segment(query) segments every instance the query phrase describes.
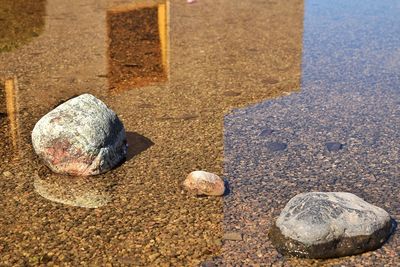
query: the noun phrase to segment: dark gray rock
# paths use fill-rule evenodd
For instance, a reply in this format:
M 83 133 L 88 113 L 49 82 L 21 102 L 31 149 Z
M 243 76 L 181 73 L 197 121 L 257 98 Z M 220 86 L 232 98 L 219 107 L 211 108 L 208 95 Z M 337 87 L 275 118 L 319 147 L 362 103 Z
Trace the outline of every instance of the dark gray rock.
M 275 152 L 282 151 L 287 149 L 287 145 L 286 143 L 278 142 L 268 142 L 266 146 L 269 151 L 271 152 Z
M 360 198 L 350 193 L 340 192 L 313 192 L 299 194 L 290 200 L 281 213 L 277 220 L 275 225 L 271 228 L 269 235 L 274 245 L 280 253 L 309 258 L 327 258 L 338 257 L 356 254 L 379 248 L 389 236 L 392 230 L 392 221 L 388 213 L 382 209 L 366 202 Z
M 274 131 L 272 130 L 274 129 L 267 128 L 263 129 L 260 133 L 259 136 L 263 137 L 271 135 Z
M 329 152 L 334 152 L 338 151 L 343 148 L 343 144 L 342 144 L 338 142 L 328 142 L 327 144 L 326 142 L 326 147 Z
M 89 94 L 84 94 L 67 101 L 48 113 L 37 122 L 32 133 L 32 142 L 35 151 L 38 155 L 50 169 L 57 173 L 76 175 L 94 175 L 106 172 L 120 163 L 126 157 L 126 138 L 124 126 L 115 113 L 111 110 L 102 102 L 95 97 Z

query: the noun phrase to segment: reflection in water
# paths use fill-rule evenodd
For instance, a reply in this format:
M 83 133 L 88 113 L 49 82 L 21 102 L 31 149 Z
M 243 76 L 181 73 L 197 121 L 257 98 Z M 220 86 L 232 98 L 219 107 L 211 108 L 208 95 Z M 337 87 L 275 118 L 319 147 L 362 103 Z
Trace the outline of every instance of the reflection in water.
M 44 20 L 46 0 L 0 0 L 0 52 L 9 51 L 22 45 L 30 41 L 33 37 L 37 37 L 41 34 L 44 27 Z
M 0 111 L 2 115 L 1 118 L 2 125 L 2 129 L 0 133 L 2 135 L 1 139 L 4 146 L 10 146 L 5 149 L 1 149 L 1 151 L 7 154 L 12 154 L 12 157 L 19 157 L 19 144 L 20 134 L 19 130 L 18 109 L 18 89 L 17 84 L 15 79 L 6 79 L 2 85 L 0 97 L 0 102 L 3 106 Z
M 115 90 L 148 85 L 166 81 L 168 77 L 167 59 L 168 41 L 168 27 L 167 23 L 168 7 L 167 2 L 150 4 L 145 2 L 119 6 L 108 10 L 107 17 L 109 44 L 108 52 L 109 56 L 109 78 L 110 88 Z
M 18 118 L 18 104 L 17 106 L 18 100 L 18 88 L 15 79 L 7 79 L 5 83 L 6 108 L 9 120 L 10 127 L 10 131 L 12 142 L 13 150 L 16 152 L 18 148 L 19 131 Z
M 49 200 L 68 205 L 89 208 L 97 208 L 105 205 L 111 201 L 111 196 L 108 191 L 109 187 L 106 183 L 97 177 L 82 177 L 66 176 L 53 173 L 45 167 L 39 170 L 34 180 L 34 187 L 36 192 L 43 197 Z

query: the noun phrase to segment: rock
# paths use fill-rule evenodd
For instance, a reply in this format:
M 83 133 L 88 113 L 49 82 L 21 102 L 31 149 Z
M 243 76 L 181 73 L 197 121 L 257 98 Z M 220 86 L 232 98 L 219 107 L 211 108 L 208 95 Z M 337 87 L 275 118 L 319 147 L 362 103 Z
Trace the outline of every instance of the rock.
M 350 193 L 340 192 L 314 192 L 299 194 L 290 200 L 285 207 L 278 218 L 275 225 L 271 229 L 269 235 L 272 242 L 280 253 L 309 258 L 331 258 L 352 255 L 379 248 L 389 236 L 392 230 L 392 221 L 388 213 L 382 209 L 366 202 L 360 198 Z
M 223 238 L 224 240 L 241 241 L 243 238 L 241 233 L 237 232 L 226 232 L 225 234 L 224 232 Z
M 204 195 L 219 196 L 223 195 L 225 191 L 225 187 L 224 182 L 218 175 L 211 173 L 203 171 L 192 171 L 187 177 L 183 184 L 184 187 L 189 191 L 197 195 Z
M 3 174 L 5 177 L 11 177 L 13 174 L 9 171 L 4 171 Z
M 149 256 L 149 260 L 153 262 L 154 261 L 160 256 L 160 253 L 155 253 L 150 255 Z
M 200 264 L 200 267 L 217 267 L 217 265 L 211 260 L 207 260 L 203 262 Z
M 226 91 L 222 94 L 225 96 L 237 96 L 241 95 L 241 92 L 231 91 Z
M 115 113 L 111 110 L 102 102 L 90 94 L 84 94 L 67 101 L 48 113 L 37 122 L 32 133 L 32 142 L 35 151 L 38 155 L 50 169 L 57 173 L 76 175 L 94 175 L 106 172 L 116 166 L 125 158 L 127 148 L 125 130 L 123 125 Z
M 270 128 L 266 128 L 264 129 L 260 132 L 259 136 L 263 137 L 273 135 L 271 134 L 275 131 L 274 130 Z
M 267 149 L 271 152 L 275 152 L 282 151 L 287 149 L 287 145 L 286 143 L 278 142 L 270 142 L 266 144 Z
M 328 142 L 327 144 L 326 142 L 326 147 L 329 152 L 334 152 L 338 151 L 343 148 L 343 144 L 342 144 L 338 142 Z

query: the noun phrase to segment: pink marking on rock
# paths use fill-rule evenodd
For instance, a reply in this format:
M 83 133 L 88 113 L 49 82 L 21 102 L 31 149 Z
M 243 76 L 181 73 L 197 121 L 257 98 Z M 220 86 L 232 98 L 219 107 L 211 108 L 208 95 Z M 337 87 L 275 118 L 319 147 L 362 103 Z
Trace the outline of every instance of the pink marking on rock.
M 86 155 L 79 149 L 72 146 L 68 140 L 62 139 L 60 138 L 55 141 L 52 146 L 45 149 L 44 157 L 48 159 L 48 163 L 50 168 L 54 171 L 60 173 L 64 173 L 72 175 L 91 175 L 92 171 L 89 167 L 93 161 L 93 158 Z
M 56 165 L 65 160 L 65 158 L 69 158 L 70 157 L 69 152 L 71 145 L 69 141 L 64 139 L 58 139 L 54 141 L 51 147 L 46 148 L 46 156 L 47 154 L 49 158 L 50 156 L 50 162 L 54 165 Z

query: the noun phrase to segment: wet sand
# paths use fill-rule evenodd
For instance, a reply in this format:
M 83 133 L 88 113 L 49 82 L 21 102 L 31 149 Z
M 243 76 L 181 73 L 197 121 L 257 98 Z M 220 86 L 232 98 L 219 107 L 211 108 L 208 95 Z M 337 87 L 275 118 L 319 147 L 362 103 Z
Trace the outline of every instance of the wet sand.
M 201 169 L 223 175 L 223 117 L 232 109 L 299 90 L 303 13 L 303 2 L 295 0 L 282 2 L 260 1 L 249 3 L 226 1 L 201 1 L 191 5 L 176 1 L 170 3 L 168 19 L 169 39 L 167 81 L 152 86 L 125 88 L 131 90 L 110 91 L 109 62 L 106 10 L 124 2 L 82 1 L 77 4 L 70 4 L 60 0 L 47 1 L 45 30 L 34 41 L 11 52 L 0 54 L 2 81 L 14 77 L 17 82 L 14 90 L 18 96 L 18 146 L 15 150 L 2 146 L 4 158 L 0 168 L 2 174 L 1 191 L 0 262 L 5 265 L 41 264 L 92 265 L 113 265 L 194 266 L 207 259 L 220 255 L 223 215 L 222 198 L 195 198 L 182 192 L 181 183 L 191 170 Z M 41 167 L 31 148 L 30 133 L 36 121 L 60 101 L 84 92 L 90 92 L 108 104 L 121 118 L 132 141 L 127 161 L 118 168 L 93 180 L 93 187 L 112 197 L 108 204 L 96 209 L 76 207 L 49 201 L 34 191 L 35 179 Z M 12 138 L 9 131 L 2 127 L 2 137 Z M 55 183 L 54 194 L 61 183 Z M 2 108 L 6 102 L 3 97 L 1 101 Z M 9 124 L 2 116 L 2 123 Z

